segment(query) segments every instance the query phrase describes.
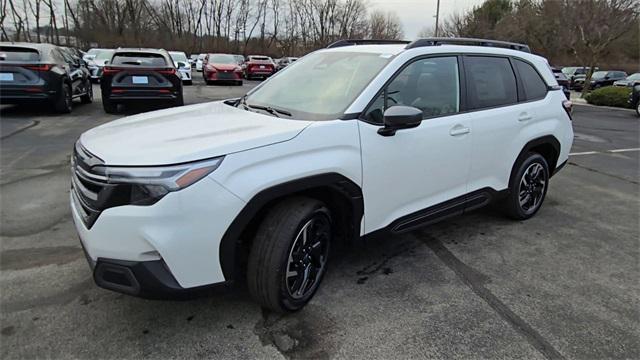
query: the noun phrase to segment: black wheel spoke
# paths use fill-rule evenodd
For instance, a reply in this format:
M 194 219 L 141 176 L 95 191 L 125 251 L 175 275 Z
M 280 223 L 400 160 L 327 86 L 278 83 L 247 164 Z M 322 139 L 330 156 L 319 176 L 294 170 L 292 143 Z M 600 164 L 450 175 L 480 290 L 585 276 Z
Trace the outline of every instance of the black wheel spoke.
M 525 212 L 530 213 L 536 210 L 540 205 L 542 201 L 546 184 L 546 172 L 544 168 L 540 163 L 534 162 L 525 170 L 521 179 L 518 191 L 518 197 L 520 206 Z

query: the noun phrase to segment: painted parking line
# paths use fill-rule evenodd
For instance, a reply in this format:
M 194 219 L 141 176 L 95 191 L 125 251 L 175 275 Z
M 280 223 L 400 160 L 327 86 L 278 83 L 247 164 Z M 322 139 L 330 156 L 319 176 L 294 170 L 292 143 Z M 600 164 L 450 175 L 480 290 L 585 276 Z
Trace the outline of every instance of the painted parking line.
M 614 153 L 631 152 L 640 151 L 640 148 L 629 148 L 625 149 L 617 149 L 602 151 L 593 151 L 581 152 L 571 153 L 568 155 L 573 156 L 589 155 L 598 154 Z

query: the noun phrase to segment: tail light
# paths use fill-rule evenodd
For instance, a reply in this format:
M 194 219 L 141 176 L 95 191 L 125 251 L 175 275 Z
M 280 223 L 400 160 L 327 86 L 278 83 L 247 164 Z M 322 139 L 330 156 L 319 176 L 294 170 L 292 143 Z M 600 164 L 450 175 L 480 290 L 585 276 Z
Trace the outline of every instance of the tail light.
M 103 71 L 103 75 L 111 75 L 119 72 L 123 70 L 111 67 L 104 67 Z
M 157 70 L 158 73 L 163 74 L 171 75 L 176 74 L 176 69 L 174 68 L 169 68 L 171 69 L 167 69 Z
M 23 67 L 34 71 L 38 71 L 45 72 L 50 70 L 53 66 L 54 65 L 48 64 L 40 64 L 36 65 L 28 65 Z
M 564 109 L 568 115 L 570 120 L 572 120 L 572 102 L 568 100 L 563 100 L 562 105 Z

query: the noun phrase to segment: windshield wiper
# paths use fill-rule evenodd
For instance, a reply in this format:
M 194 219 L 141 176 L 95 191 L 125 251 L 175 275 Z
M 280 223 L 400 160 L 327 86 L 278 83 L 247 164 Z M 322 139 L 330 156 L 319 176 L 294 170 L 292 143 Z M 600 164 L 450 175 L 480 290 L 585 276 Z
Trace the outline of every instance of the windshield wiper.
M 244 101 L 243 99 L 243 103 L 246 107 L 259 110 L 265 111 L 277 117 L 281 117 L 277 114 L 281 114 L 290 117 L 293 115 L 290 112 L 268 106 L 255 105 L 247 104 L 245 99 Z

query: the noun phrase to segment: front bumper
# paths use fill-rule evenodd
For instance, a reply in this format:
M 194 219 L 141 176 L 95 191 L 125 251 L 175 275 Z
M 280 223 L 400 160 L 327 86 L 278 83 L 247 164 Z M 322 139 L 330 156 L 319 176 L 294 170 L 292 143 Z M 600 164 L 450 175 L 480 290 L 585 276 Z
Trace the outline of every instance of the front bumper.
M 242 73 L 240 72 L 228 71 L 217 71 L 215 72 L 206 72 L 206 80 L 211 81 L 238 81 L 242 80 Z
M 109 208 L 103 211 L 90 229 L 86 227 L 71 193 L 71 205 L 73 221 L 90 264 L 95 264 L 94 277 L 98 285 L 113 290 L 141 296 L 156 292 L 169 293 L 225 282 L 219 259 L 219 244 L 226 230 L 243 207 L 245 203 L 213 180 L 207 177 L 183 190 L 170 193 L 153 205 L 147 206 L 128 205 Z M 120 270 L 120 279 L 128 279 L 114 286 L 112 281 L 105 281 L 103 271 L 100 267 Z

